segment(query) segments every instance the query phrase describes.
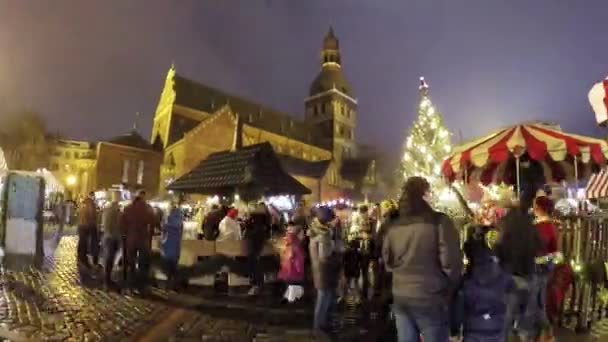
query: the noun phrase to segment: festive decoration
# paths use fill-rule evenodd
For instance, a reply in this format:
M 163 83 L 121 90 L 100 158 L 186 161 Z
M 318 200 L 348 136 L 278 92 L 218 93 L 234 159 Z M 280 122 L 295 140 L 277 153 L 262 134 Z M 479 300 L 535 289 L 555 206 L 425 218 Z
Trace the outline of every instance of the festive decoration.
M 418 116 L 410 129 L 404 145 L 404 149 L 400 169 L 400 181 L 402 182 L 409 177 L 414 176 L 419 176 L 426 177 L 431 184 L 434 190 L 438 190 L 437 194 L 447 187 L 442 181 L 441 170 L 441 163 L 443 159 L 451 150 L 450 137 L 450 133 L 444 126 L 441 114 L 436 110 L 431 101 L 429 94 L 429 87 L 424 78 L 421 76 L 419 89 L 420 97 L 418 109 Z
M 608 77 L 606 79 L 600 82 L 594 84 L 590 91 L 588 95 L 589 101 L 595 113 L 596 121 L 598 125 L 602 126 L 606 126 L 608 123 Z

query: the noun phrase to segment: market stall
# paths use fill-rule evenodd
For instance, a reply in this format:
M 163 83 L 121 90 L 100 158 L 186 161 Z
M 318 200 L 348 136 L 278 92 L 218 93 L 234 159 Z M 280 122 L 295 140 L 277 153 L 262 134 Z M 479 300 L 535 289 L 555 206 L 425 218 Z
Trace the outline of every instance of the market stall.
M 298 196 L 309 194 L 310 190 L 284 171 L 270 143 L 262 143 L 211 154 L 192 170 L 170 184 L 167 189 L 176 193 L 206 195 L 216 199 L 221 203 L 230 204 L 237 202 L 253 203 L 272 196 Z M 245 245 L 240 241 L 225 241 L 183 240 L 182 247 L 181 265 L 194 267 L 193 262 L 201 258 L 213 259 L 222 258 L 221 260 L 246 257 Z M 275 245 L 271 241 L 265 248 L 263 254 L 270 255 L 276 255 Z M 276 202 L 272 211 L 278 212 Z M 185 232 L 184 238 L 193 236 Z M 203 269 L 208 270 L 204 261 Z

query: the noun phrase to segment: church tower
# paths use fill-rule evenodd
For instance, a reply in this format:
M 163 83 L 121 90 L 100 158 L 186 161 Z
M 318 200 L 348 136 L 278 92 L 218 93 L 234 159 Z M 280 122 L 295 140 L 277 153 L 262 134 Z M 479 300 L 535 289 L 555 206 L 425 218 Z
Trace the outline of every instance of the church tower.
M 321 70 L 312 83 L 310 89 L 309 96 L 305 101 L 305 114 L 306 120 L 314 124 L 322 133 L 323 144 L 332 150 L 334 160 L 340 161 L 346 158 L 355 156 L 355 131 L 357 119 L 357 101 L 353 95 L 351 86 L 342 73 L 342 61 L 339 46 L 339 42 L 331 26 L 323 41 L 321 56 Z
M 161 146 L 166 149 L 169 143 L 170 126 L 172 117 L 173 106 L 176 98 L 175 85 L 175 79 L 176 73 L 174 65 L 171 65 L 166 77 L 164 85 L 155 114 L 154 119 L 150 144 Z

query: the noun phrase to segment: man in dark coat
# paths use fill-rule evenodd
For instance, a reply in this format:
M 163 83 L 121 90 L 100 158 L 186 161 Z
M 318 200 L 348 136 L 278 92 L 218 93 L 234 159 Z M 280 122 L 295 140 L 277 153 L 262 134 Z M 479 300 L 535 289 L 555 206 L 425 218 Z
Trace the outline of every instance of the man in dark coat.
M 428 202 L 430 197 L 430 185 L 424 177 L 411 177 L 406 181 L 401 198 L 399 218 L 386 233 L 383 243 L 382 254 L 386 269 L 393 274 L 392 288 L 393 300 L 393 311 L 395 315 L 399 341 L 418 341 L 421 334 L 426 342 L 447 341 L 449 337 L 448 312 L 449 300 L 460 280 L 462 269 L 462 255 L 460 249 L 459 236 L 452 221 L 447 215 L 434 211 Z

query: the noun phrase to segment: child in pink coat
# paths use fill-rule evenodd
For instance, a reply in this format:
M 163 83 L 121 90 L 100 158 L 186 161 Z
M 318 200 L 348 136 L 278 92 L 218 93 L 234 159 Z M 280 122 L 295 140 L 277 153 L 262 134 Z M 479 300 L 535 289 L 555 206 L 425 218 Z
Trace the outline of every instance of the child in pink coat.
M 284 248 L 281 257 L 281 267 L 278 276 L 279 279 L 286 283 L 287 287 L 284 297 L 288 302 L 293 302 L 300 299 L 303 295 L 304 291 L 302 286 L 305 278 L 304 263 L 305 265 L 305 251 L 303 246 L 304 232 L 291 222 L 290 222 L 287 229 L 287 233 L 284 239 Z

